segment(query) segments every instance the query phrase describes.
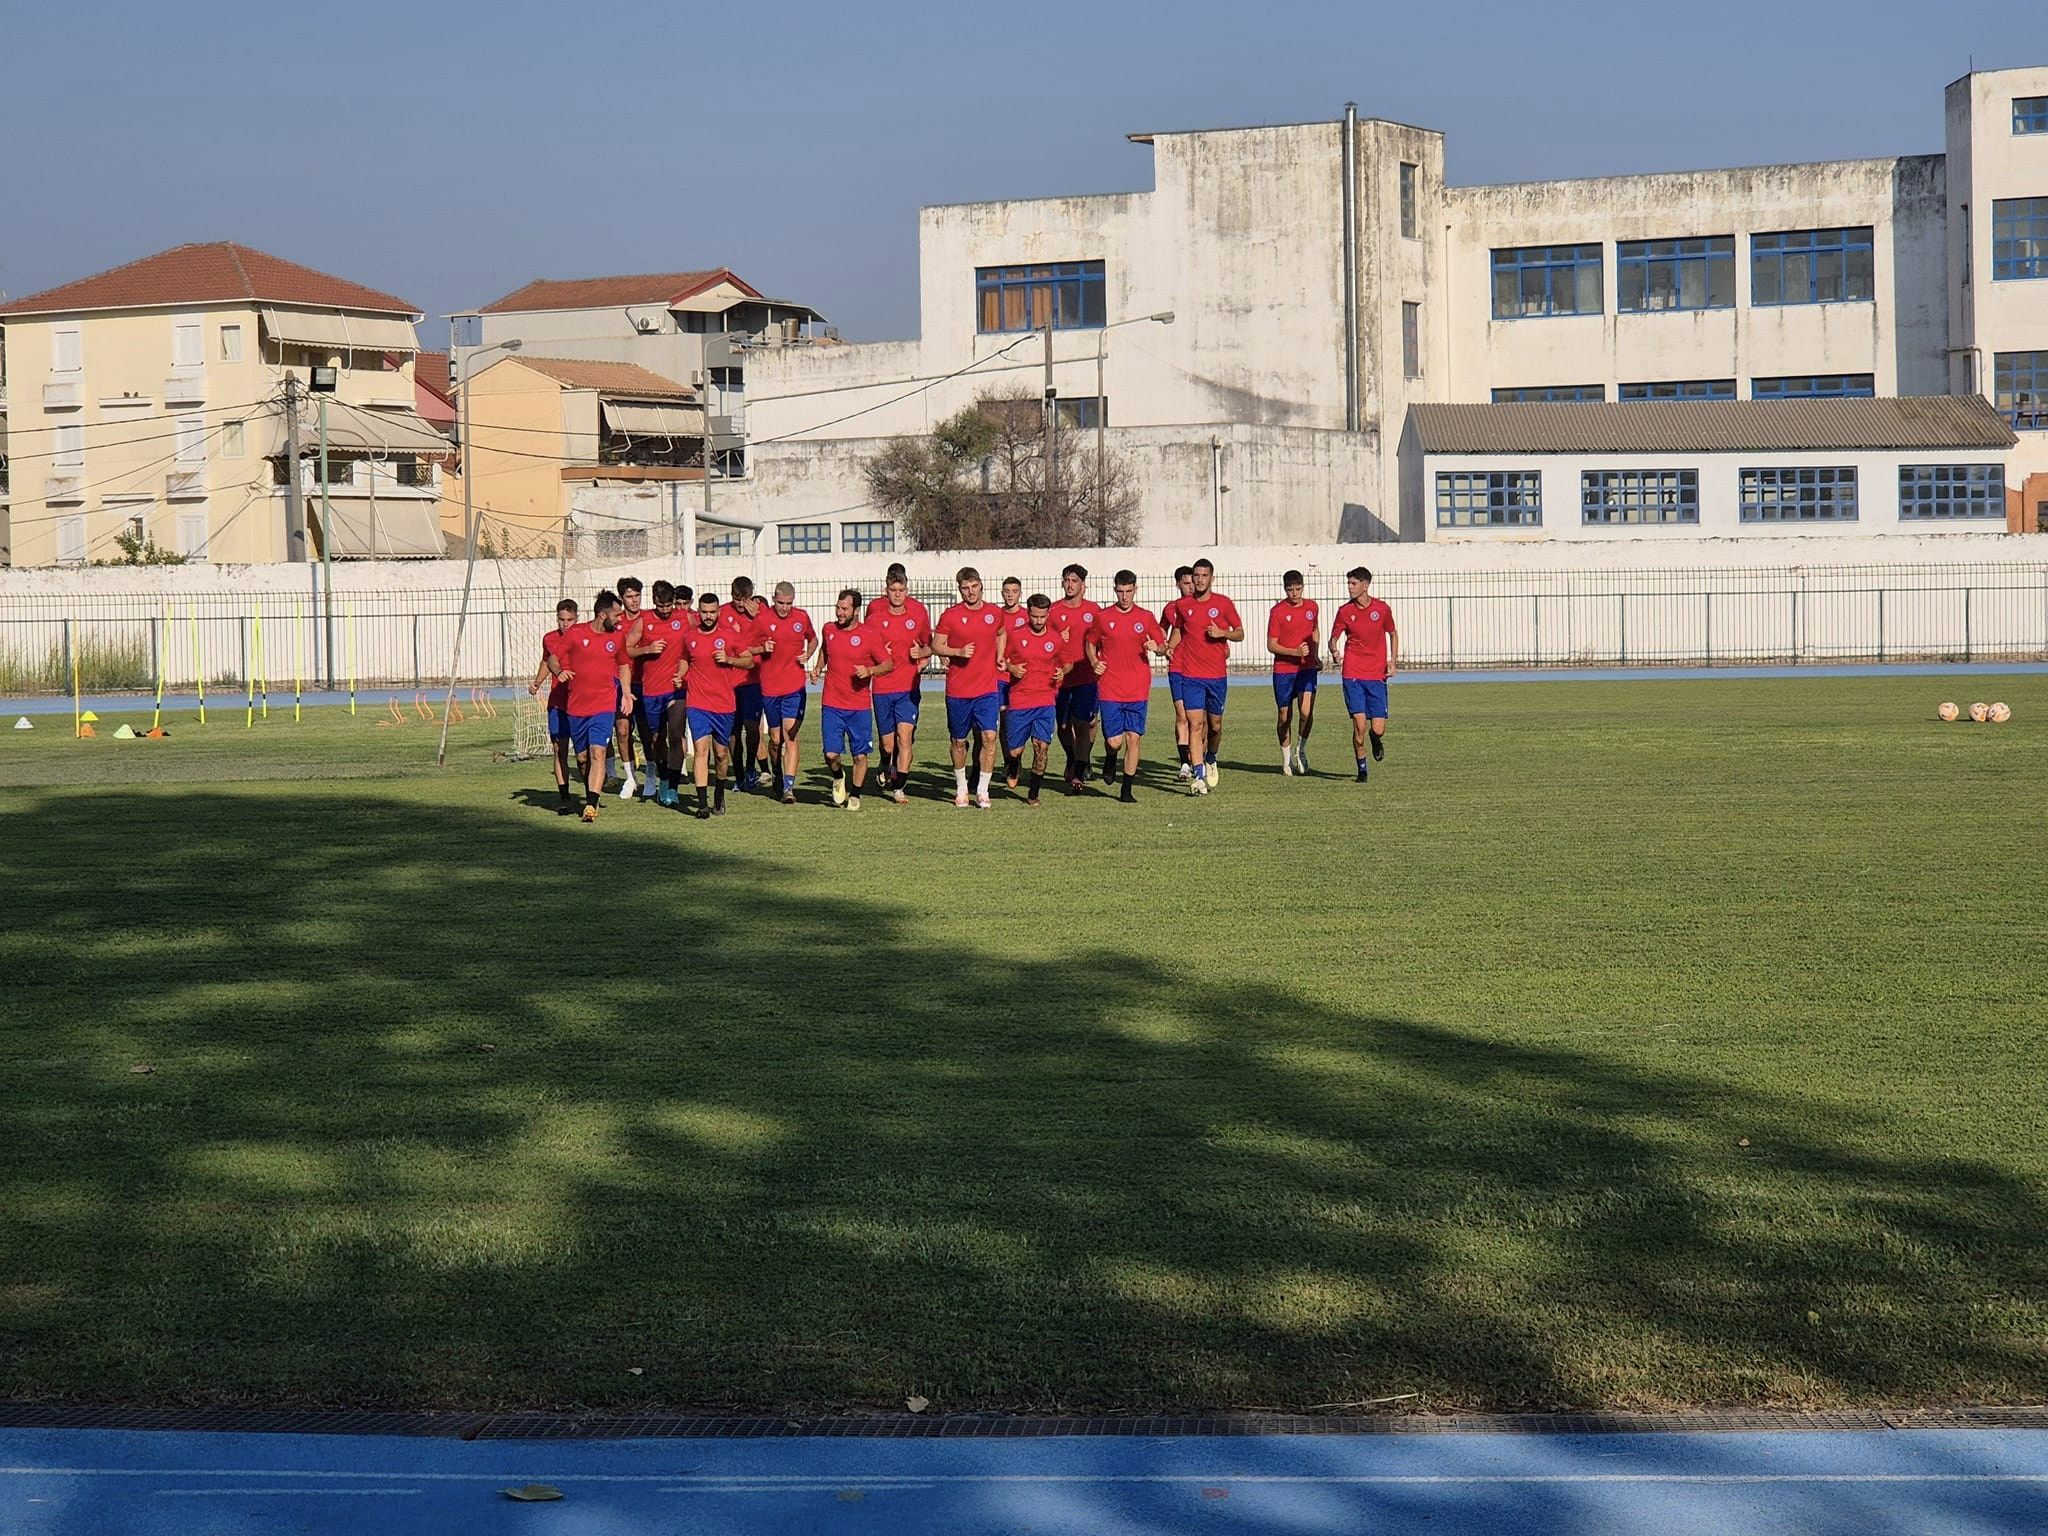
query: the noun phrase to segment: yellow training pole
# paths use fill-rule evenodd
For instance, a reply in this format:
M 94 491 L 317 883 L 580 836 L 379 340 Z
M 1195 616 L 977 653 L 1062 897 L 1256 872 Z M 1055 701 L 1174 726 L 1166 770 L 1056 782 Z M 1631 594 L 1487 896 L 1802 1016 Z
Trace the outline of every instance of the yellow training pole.
M 245 651 L 245 682 L 247 693 L 245 729 L 253 728 L 255 715 L 255 676 L 256 668 L 253 656 L 253 642 Z
M 74 620 L 66 619 L 67 648 L 70 654 L 74 702 L 74 738 L 83 737 L 82 702 L 80 688 L 80 673 L 77 638 Z
M 347 607 L 348 653 L 349 697 L 349 712 L 352 717 L 356 714 L 356 687 L 357 683 L 356 634 L 355 618 L 351 602 Z
M 204 676 L 199 634 L 193 607 L 188 604 L 187 612 L 192 644 L 193 659 L 198 701 L 198 722 L 202 727 L 206 722 Z
M 293 647 L 294 693 L 294 722 L 299 723 L 301 719 L 302 673 L 302 636 L 303 618 L 302 605 L 294 603 Z
M 254 616 L 254 642 L 255 666 L 260 678 L 261 704 L 262 719 L 268 719 L 268 676 L 267 653 L 264 640 L 261 604 L 257 603 Z
M 165 604 L 163 612 L 163 624 L 158 651 L 158 674 L 155 695 L 155 702 L 151 730 L 155 731 L 161 728 L 161 718 L 165 676 L 168 665 L 168 651 L 171 640 L 172 619 L 169 605 Z

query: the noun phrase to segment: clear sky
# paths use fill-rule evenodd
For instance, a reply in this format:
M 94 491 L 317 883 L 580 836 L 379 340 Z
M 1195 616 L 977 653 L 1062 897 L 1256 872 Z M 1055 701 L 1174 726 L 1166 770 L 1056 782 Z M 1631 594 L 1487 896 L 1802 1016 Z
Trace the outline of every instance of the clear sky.
M 1338 118 L 1343 107 L 1444 130 L 1453 183 L 1939 151 L 1943 85 L 1968 69 L 2048 63 L 2048 0 L 1715 0 L 1687 5 L 1458 0 L 1453 3 L 1035 0 L 1030 4 L 496 0 L 493 4 L 327 0 L 296 3 L 0 0 L 0 290 L 17 296 L 182 242 L 230 238 L 406 296 L 429 315 L 428 342 L 446 345 L 440 314 L 488 301 L 530 279 L 729 265 L 765 292 L 812 302 L 854 339 L 916 334 L 916 208 L 925 203 L 1149 188 L 1150 150 L 1125 141 L 1129 131 Z

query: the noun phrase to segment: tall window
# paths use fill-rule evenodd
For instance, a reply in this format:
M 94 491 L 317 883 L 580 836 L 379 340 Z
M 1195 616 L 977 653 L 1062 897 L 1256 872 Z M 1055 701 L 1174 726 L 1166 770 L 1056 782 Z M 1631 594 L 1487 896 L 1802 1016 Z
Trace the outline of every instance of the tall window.
M 1735 399 L 1735 379 L 1710 379 L 1624 383 L 1619 386 L 1618 398 L 1623 401 L 1693 399 Z
M 1994 353 L 1993 379 L 1994 389 L 1993 403 L 2008 419 L 2016 430 L 2048 430 L 2048 351 Z
M 1401 235 L 1406 238 L 1416 238 L 1418 231 L 1416 192 L 1418 165 L 1402 161 L 1399 166 L 1399 214 Z
M 2048 133 L 2048 95 L 2013 99 L 2013 133 L 2020 134 Z
M 1603 306 L 1601 245 L 1587 244 L 1498 249 L 1492 251 L 1493 318 L 1510 318 L 1601 313 Z
M 203 560 L 207 558 L 207 514 L 203 511 L 182 513 L 178 516 L 176 526 L 177 530 L 178 552 L 190 559 Z
M 52 456 L 52 469 L 61 472 L 82 470 L 84 459 L 83 424 L 72 423 L 58 426 L 53 433 Z
M 1620 242 L 1617 247 L 1617 305 L 1620 312 L 1631 313 L 1729 308 L 1735 303 L 1734 238 L 1730 236 Z
M 1899 514 L 1902 519 L 1954 519 L 1979 518 L 2003 520 L 2006 514 L 2005 471 L 2000 464 L 1966 464 L 1901 465 L 1899 469 Z
M 1740 519 L 1744 522 L 1797 521 L 1817 520 L 1848 521 L 1857 519 L 1857 472 L 1854 467 L 1798 467 L 1744 468 L 1740 470 Z
M 1870 300 L 1874 297 L 1873 230 L 1868 226 L 1759 234 L 1752 236 L 1752 304 L 1764 306 Z
M 1055 329 L 1096 328 L 1105 325 L 1106 307 L 1105 263 L 1092 261 L 977 268 L 976 274 L 977 330 L 982 333 L 1022 331 L 1049 326 Z
M 782 554 L 817 553 L 830 553 L 832 548 L 832 529 L 830 523 L 806 523 L 802 524 L 782 524 L 778 529 L 778 552 Z
M 1420 303 L 1403 301 L 1401 317 L 1404 377 L 1412 379 L 1419 378 L 1423 375 L 1419 333 Z
M 842 551 L 848 553 L 869 553 L 892 552 L 896 549 L 895 525 L 892 520 L 843 523 L 841 530 Z
M 1874 376 L 1870 374 L 1768 377 L 1752 378 L 1752 399 L 1828 398 L 1868 398 L 1874 396 Z
M 177 417 L 174 426 L 176 460 L 181 466 L 204 462 L 206 430 L 203 415 L 192 414 Z
M 1698 472 L 1691 469 L 1582 471 L 1582 520 L 1588 524 L 1696 524 L 1699 519 Z
M 243 360 L 243 327 L 239 324 L 225 324 L 220 329 L 220 354 L 222 362 L 235 363 Z
M 61 564 L 84 564 L 87 553 L 86 520 L 83 515 L 70 515 L 58 519 L 56 525 L 56 559 Z
M 221 444 L 221 455 L 226 458 L 239 459 L 245 455 L 245 439 L 244 422 L 239 420 L 230 420 L 222 423 Z
M 1586 384 L 1495 388 L 1491 392 L 1492 403 L 1600 403 L 1605 401 L 1606 392 L 1604 384 Z
M 1436 477 L 1436 510 L 1438 527 L 1541 526 L 1541 477 L 1538 471 L 1478 472 L 1439 472 Z
M 203 367 L 203 322 L 194 318 L 187 320 L 176 320 L 173 325 L 172 367 L 175 371 L 195 370 Z
M 2000 200 L 1993 201 L 1992 244 L 1992 277 L 1994 281 L 2048 278 L 2048 196 Z
M 52 370 L 58 372 L 77 372 L 82 366 L 82 343 L 81 332 L 76 326 L 52 331 Z

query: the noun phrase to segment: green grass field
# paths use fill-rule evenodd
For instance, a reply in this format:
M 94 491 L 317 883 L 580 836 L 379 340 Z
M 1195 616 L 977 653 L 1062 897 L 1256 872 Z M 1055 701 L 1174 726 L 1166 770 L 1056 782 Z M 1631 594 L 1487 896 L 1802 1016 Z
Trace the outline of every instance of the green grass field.
M 609 800 L 596 828 L 556 816 L 544 765 L 495 762 L 506 724 L 458 726 L 448 771 L 431 769 L 433 728 L 283 715 L 246 732 L 236 709 L 160 742 L 72 741 L 60 717 L 0 738 L 0 1081 L 0 1398 L 319 1404 L 866 1407 L 925 1395 L 937 1409 L 1298 1408 L 1388 1398 L 1422 1408 L 2007 1402 L 2048 1396 L 2047 847 L 2039 815 L 2048 676 L 1400 687 L 1390 758 L 1371 785 L 1279 777 L 1263 695 L 1234 693 L 1222 789 L 1204 802 L 1167 792 L 1163 765 L 1135 809 L 1095 796 L 973 814 L 934 797 L 850 815 L 747 798 L 712 824 Z M 2010 700 L 2006 727 L 1935 724 L 1940 698 Z M 1317 766 L 1349 769 L 1334 706 Z

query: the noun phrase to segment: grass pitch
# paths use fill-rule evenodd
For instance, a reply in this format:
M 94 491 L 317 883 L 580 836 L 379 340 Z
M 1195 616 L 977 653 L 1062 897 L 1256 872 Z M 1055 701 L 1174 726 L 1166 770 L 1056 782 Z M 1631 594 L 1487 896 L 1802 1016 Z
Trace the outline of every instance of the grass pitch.
M 66 720 L 0 736 L 0 1398 L 490 1406 L 891 1406 L 916 1393 L 942 1409 L 1297 1408 L 1389 1398 L 1431 1408 L 2013 1401 L 2048 1395 L 2048 1044 L 2039 771 L 2048 679 L 1966 677 L 1399 687 L 1389 762 L 1358 788 L 1334 689 L 1309 782 L 1279 777 L 1265 694 L 1233 693 L 1221 791 L 1205 802 L 1166 792 L 1170 744 L 1135 809 L 1092 797 L 961 813 L 940 797 L 846 814 L 744 798 L 712 824 L 609 800 L 595 829 L 556 816 L 545 765 L 493 762 L 504 724 L 458 726 L 448 771 L 431 769 L 432 731 L 325 713 L 243 729 L 237 710 L 159 742 L 71 741 Z M 1935 724 L 1940 697 L 2009 699 L 2012 725 Z

